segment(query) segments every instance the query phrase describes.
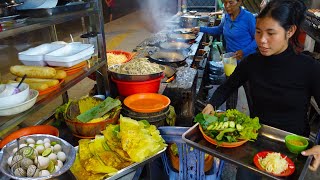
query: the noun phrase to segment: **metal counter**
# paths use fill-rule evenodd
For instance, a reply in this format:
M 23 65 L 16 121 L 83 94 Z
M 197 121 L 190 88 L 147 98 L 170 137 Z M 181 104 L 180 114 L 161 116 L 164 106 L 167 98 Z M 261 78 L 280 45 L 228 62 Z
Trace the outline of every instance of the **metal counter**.
M 228 148 L 218 147 L 215 145 L 211 144 L 204 139 L 198 127 L 198 124 L 196 124 L 183 134 L 182 139 L 189 145 L 193 147 L 203 151 L 216 157 L 220 158 L 236 165 L 244 167 L 253 172 L 272 179 L 304 179 L 306 176 L 308 171 L 308 167 L 312 159 L 312 156 L 306 157 L 289 152 L 284 142 L 284 137 L 291 133 L 274 128 L 269 126 L 263 125 L 259 132 L 258 138 L 254 142 L 250 141 L 241 146 L 233 148 Z M 288 177 L 277 177 L 270 174 L 264 171 L 259 170 L 253 163 L 253 159 L 254 155 L 261 151 L 266 151 L 266 150 L 270 151 L 279 152 L 282 154 L 286 155 L 294 162 L 296 169 L 292 175 Z M 309 139 L 309 148 L 313 146 L 314 142 Z

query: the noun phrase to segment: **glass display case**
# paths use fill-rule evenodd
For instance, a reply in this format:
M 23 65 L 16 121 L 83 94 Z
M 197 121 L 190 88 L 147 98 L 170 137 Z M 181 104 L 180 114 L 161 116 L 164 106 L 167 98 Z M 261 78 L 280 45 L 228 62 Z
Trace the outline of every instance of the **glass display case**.
M 4 137 L 9 132 L 20 127 L 36 125 L 44 123 L 54 112 L 55 108 L 68 100 L 68 90 L 76 85 L 91 74 L 98 71 L 96 81 L 97 87 L 99 94 L 109 95 L 109 81 L 107 77 L 106 51 L 102 5 L 102 0 L 88 0 L 83 2 L 87 6 L 72 10 L 61 10 L 65 7 L 57 7 L 54 9 L 42 9 L 43 14 L 40 16 L 39 10 L 29 10 L 29 14 L 19 13 L 19 19 L 5 20 L 0 19 L 1 26 L 0 31 L 0 82 L 4 82 L 8 80 L 14 80 L 15 76 L 10 73 L 10 66 L 23 64 L 18 59 L 18 53 L 45 43 L 50 43 L 56 41 L 74 42 L 83 41 L 79 36 L 88 32 L 97 32 L 97 41 L 98 57 L 87 60 L 88 64 L 84 69 L 76 73 L 66 77 L 58 89 L 50 93 L 44 95 L 38 96 L 36 103 L 29 109 L 16 115 L 6 116 L 0 116 L 0 137 Z M 45 108 L 49 103 L 51 107 L 43 112 L 41 110 Z M 60 8 L 60 12 L 56 10 Z

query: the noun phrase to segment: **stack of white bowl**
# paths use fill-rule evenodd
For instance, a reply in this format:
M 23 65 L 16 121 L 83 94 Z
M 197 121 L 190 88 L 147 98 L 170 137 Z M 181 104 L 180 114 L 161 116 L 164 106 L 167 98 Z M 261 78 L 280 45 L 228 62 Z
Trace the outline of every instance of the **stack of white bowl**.
M 7 116 L 17 114 L 27 110 L 31 108 L 35 103 L 38 95 L 38 91 L 31 89 L 29 89 L 29 85 L 25 83 L 22 83 L 19 88 L 19 92 L 18 93 L 14 93 L 15 89 L 18 85 L 20 83 L 13 83 L 11 84 L 1 84 L 0 87 L 0 116 Z

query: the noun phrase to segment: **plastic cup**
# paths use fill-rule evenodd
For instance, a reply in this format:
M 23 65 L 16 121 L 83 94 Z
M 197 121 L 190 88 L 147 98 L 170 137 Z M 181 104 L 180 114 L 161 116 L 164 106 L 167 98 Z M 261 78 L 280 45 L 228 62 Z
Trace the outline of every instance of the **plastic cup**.
M 227 53 L 226 53 L 222 55 L 224 67 L 224 71 L 226 75 L 226 76 L 230 76 L 233 72 L 235 69 L 237 65 L 237 59 L 233 56 L 235 56 L 235 53 L 231 52 Z

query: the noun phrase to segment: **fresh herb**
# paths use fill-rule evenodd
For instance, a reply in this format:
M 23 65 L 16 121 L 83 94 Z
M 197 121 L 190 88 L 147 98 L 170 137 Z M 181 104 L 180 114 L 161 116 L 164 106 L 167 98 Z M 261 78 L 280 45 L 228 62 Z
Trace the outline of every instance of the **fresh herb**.
M 259 123 L 259 117 L 252 118 L 241 112 L 235 109 L 227 110 L 225 113 L 221 114 L 216 113 L 213 115 L 204 114 L 200 113 L 196 116 L 194 122 L 198 122 L 201 126 L 206 134 L 219 142 L 236 142 L 240 140 L 253 140 L 257 139 L 258 134 L 258 130 L 259 130 L 261 126 Z

